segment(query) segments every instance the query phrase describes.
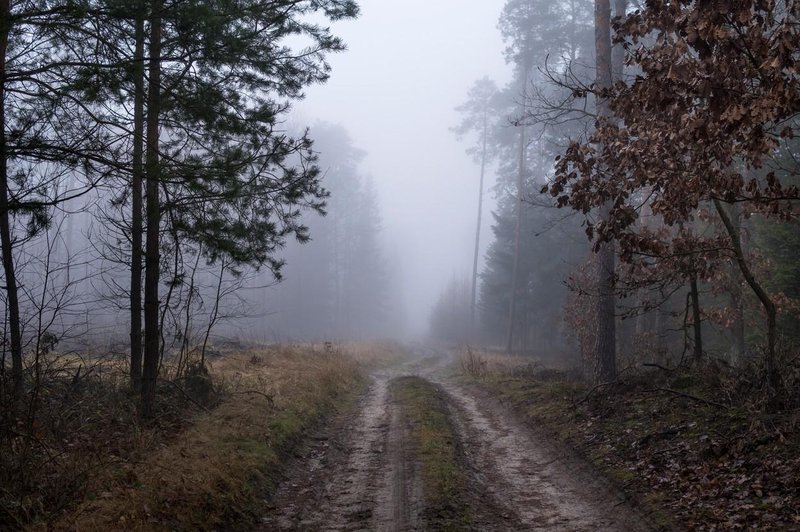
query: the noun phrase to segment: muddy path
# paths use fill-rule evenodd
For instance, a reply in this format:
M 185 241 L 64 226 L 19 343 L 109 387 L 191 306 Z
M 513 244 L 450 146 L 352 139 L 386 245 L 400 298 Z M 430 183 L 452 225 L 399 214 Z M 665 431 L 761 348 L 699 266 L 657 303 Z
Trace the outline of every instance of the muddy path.
M 445 392 L 447 407 L 462 455 L 461 460 L 469 486 L 463 491 L 461 503 L 468 509 L 473 521 L 465 529 L 485 531 L 525 530 L 604 531 L 629 531 L 650 530 L 642 516 L 627 504 L 616 491 L 574 454 L 520 423 L 501 404 L 477 390 L 454 383 L 441 375 L 446 362 L 441 356 L 429 356 L 395 371 L 375 375 L 355 414 L 338 418 L 311 437 L 289 466 L 289 473 L 270 502 L 259 530 L 372 531 L 435 530 L 426 525 L 422 517 L 425 507 L 421 466 L 409 436 L 409 429 L 399 405 L 392 398 L 388 387 L 392 378 L 411 373 L 422 376 L 435 383 Z
M 521 424 L 495 400 L 475 390 L 440 381 L 450 398 L 454 420 L 475 482 L 482 485 L 497 506 L 503 509 L 504 523 L 497 520 L 480 523 L 479 530 L 517 530 L 622 531 L 641 531 L 650 530 L 642 515 L 632 508 L 610 484 L 595 474 L 588 465 L 570 451 Z
M 372 383 L 362 400 L 354 416 L 338 418 L 314 435 L 289 466 L 289 477 L 282 482 L 270 504 L 259 530 L 312 530 L 317 531 L 350 530 L 378 530 L 395 531 L 420 529 L 417 519 L 421 502 L 421 489 L 417 467 L 407 443 L 408 439 L 399 409 L 389 399 L 388 384 L 395 373 L 374 374 Z

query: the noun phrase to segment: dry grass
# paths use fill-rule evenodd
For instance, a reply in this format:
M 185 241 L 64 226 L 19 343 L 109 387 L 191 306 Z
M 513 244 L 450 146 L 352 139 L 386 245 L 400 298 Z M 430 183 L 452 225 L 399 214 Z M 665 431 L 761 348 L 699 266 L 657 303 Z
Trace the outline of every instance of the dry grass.
M 0 413 L 0 528 L 18 529 L 41 517 L 61 511 L 80 495 L 97 470 L 105 464 L 148 444 L 150 434 L 138 425 L 135 400 L 127 391 L 127 379 L 114 361 L 52 355 L 40 359 L 39 378 L 33 381 L 15 409 L 7 396 Z M 172 420 L 165 417 L 163 430 L 167 432 Z
M 338 353 L 295 347 L 254 350 L 212 362 L 212 373 L 225 389 L 227 398 L 214 410 L 197 418 L 192 426 L 167 445 L 144 452 L 139 463 L 122 464 L 107 471 L 104 490 L 94 494 L 74 512 L 57 523 L 56 528 L 88 530 L 147 530 L 164 529 L 207 530 L 218 529 L 228 522 L 246 519 L 255 501 L 274 484 L 278 467 L 287 452 L 304 432 L 322 417 L 353 397 L 362 382 L 356 362 Z
M 61 444 L 51 427 L 43 425 L 51 434 L 41 436 L 48 449 L 27 464 L 39 483 L 49 478 L 52 486 L 39 485 L 42 492 L 31 501 L 16 500 L 12 482 L 0 491 L 6 525 L 14 528 L 70 530 L 213 530 L 250 520 L 257 501 L 267 495 L 276 480 L 282 461 L 303 434 L 327 414 L 353 403 L 364 384 L 362 365 L 378 362 L 393 351 L 385 347 L 376 355 L 367 347 L 332 348 L 309 346 L 254 348 L 208 362 L 215 401 L 211 408 L 189 398 L 193 391 L 189 380 L 182 381 L 183 390 L 165 382 L 160 392 L 159 417 L 154 426 L 139 426 L 135 414 L 135 398 L 124 391 L 125 381 L 121 368 L 109 363 L 95 370 L 81 388 L 81 395 L 69 395 L 69 378 L 59 385 L 66 389 L 53 396 L 50 415 L 43 423 L 53 424 L 58 413 L 69 412 L 74 420 L 61 424 L 70 429 L 69 439 Z M 39 461 L 48 473 L 43 475 L 31 468 Z M 74 373 L 74 364 L 67 364 L 66 377 Z
M 493 350 L 465 347 L 458 353 L 458 363 L 462 372 L 471 377 L 482 377 L 490 375 L 501 376 L 529 376 L 537 372 L 541 367 L 538 359 L 525 356 L 510 355 Z
M 409 355 L 407 347 L 395 342 L 350 342 L 339 344 L 331 344 L 332 348 L 336 351 L 348 356 L 364 367 L 369 369 L 388 367 L 399 363 L 405 360 Z

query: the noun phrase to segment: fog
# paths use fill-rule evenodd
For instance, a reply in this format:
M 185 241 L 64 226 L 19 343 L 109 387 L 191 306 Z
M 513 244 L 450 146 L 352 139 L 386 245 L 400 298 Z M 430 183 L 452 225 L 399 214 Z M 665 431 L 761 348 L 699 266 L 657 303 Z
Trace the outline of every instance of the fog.
M 335 24 L 333 29 L 347 44 L 348 50 L 331 58 L 332 72 L 328 83 L 308 88 L 306 99 L 294 107 L 300 115 L 341 125 L 349 131 L 356 146 L 367 152 L 362 168 L 374 177 L 384 221 L 383 241 L 396 273 L 407 316 L 407 328 L 399 334 L 419 337 L 427 332 L 431 308 L 452 275 L 464 277 L 471 275 L 476 215 L 479 166 L 465 152 L 468 143 L 459 141 L 449 129 L 460 120 L 455 108 L 465 100 L 467 91 L 474 81 L 487 75 L 501 83 L 508 79 L 510 70 L 503 58 L 503 43 L 496 26 L 504 1 L 464 2 L 460 0 L 409 1 L 363 0 L 359 19 Z M 490 217 L 484 217 L 481 258 L 490 239 Z M 486 194 L 488 211 L 492 209 L 492 194 Z
M 351 18 L 353 3 L 328 3 L 346 10 L 338 15 L 311 2 L 296 4 L 285 26 L 275 22 L 276 35 L 248 41 L 251 57 L 262 54 L 264 78 L 254 81 L 242 55 L 195 57 L 176 39 L 160 62 L 140 61 L 163 71 L 165 107 L 149 127 L 159 135 L 151 159 L 162 158 L 138 178 L 162 188 L 147 198 L 146 222 L 134 222 L 135 147 L 135 90 L 85 72 L 93 82 L 75 98 L 87 98 L 87 107 L 64 105 L 59 120 L 76 128 L 62 132 L 42 118 L 41 132 L 57 146 L 72 139 L 79 155 L 55 163 L 50 152 L 12 160 L 14 198 L 29 198 L 34 207 L 15 216 L 11 230 L 18 277 L 23 283 L 19 314 L 23 341 L 37 346 L 44 335 L 81 350 L 93 345 L 122 354 L 128 350 L 136 289 L 134 235 L 147 236 L 149 266 L 150 308 L 157 308 L 161 354 L 188 353 L 197 346 L 231 339 L 262 342 L 437 339 L 452 343 L 477 342 L 496 346 L 512 340 L 519 349 L 562 349 L 567 276 L 587 257 L 586 237 L 538 191 L 552 173 L 554 158 L 587 121 L 586 116 L 547 126 L 533 113 L 547 108 L 549 95 L 565 91 L 542 74 L 548 57 L 563 73 L 587 58 L 591 48 L 591 3 L 583 0 L 552 4 L 505 0 L 487 2 L 363 0 L 358 18 Z M 114 51 L 123 57 L 101 57 L 95 50 L 75 50 L 86 62 L 107 60 L 109 72 L 130 60 L 131 50 Z M 192 39 L 217 37 L 183 25 L 179 8 L 165 31 Z M 476 281 L 472 282 L 482 158 L 486 161 Z M 9 108 L 27 110 L 41 104 L 20 85 Z M 28 128 L 26 113 L 19 113 L 20 129 Z M 99 115 L 106 121 L 92 130 Z

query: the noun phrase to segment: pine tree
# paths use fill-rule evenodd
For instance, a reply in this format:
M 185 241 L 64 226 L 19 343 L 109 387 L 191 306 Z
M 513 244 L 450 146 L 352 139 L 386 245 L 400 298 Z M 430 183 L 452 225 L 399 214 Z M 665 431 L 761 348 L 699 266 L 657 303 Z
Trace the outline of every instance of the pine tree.
M 162 275 L 160 253 L 163 211 L 168 213 L 169 232 L 177 242 L 196 242 L 211 263 L 222 260 L 228 263 L 265 266 L 277 276 L 283 263 L 274 256 L 290 234 L 305 241 L 309 233 L 300 220 L 302 208 L 322 209 L 325 194 L 319 183 L 319 173 L 307 134 L 295 139 L 277 131 L 278 117 L 288 109 L 288 101 L 301 95 L 304 86 L 326 80 L 329 68 L 324 56 L 342 49 L 344 45 L 323 26 L 300 21 L 313 13 L 321 13 L 333 20 L 357 15 L 355 2 L 287 2 L 285 6 L 257 2 L 191 2 L 167 5 L 155 0 L 149 6 L 150 50 L 146 155 L 146 249 L 145 253 L 143 415 L 152 414 L 159 354 L 159 285 Z M 298 33 L 310 38 L 313 43 L 301 53 L 294 53 L 283 40 Z
M 498 95 L 498 89 L 495 83 L 488 78 L 483 78 L 475 83 L 469 92 L 467 102 L 456 108 L 463 116 L 461 123 L 453 129 L 459 138 L 471 133 L 476 135 L 477 144 L 467 150 L 480 165 L 480 172 L 476 230 L 473 262 L 470 307 L 470 327 L 474 331 L 476 327 L 477 293 L 478 269 L 483 212 L 483 202 L 485 191 L 485 177 L 488 164 L 492 156 L 489 147 L 489 139 L 491 123 L 498 119 L 497 105 Z
M 319 218 L 310 213 L 305 219 L 314 238 L 309 243 L 288 246 L 286 253 L 286 281 L 275 289 L 275 306 L 278 316 L 267 320 L 278 333 L 295 338 L 326 340 L 375 338 L 390 332 L 389 314 L 394 308 L 388 288 L 390 283 L 387 263 L 380 239 L 382 228 L 379 199 L 372 178 L 363 175 L 359 167 L 365 154 L 354 145 L 346 130 L 340 126 L 318 123 L 311 128 L 320 167 L 324 175 L 323 184 L 330 195 L 325 208 L 325 218 Z

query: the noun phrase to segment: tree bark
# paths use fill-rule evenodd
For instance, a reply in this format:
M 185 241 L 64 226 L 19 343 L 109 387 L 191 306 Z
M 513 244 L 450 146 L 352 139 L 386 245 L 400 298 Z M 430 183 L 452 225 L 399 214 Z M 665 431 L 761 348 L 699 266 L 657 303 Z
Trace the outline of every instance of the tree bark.
M 702 335 L 702 324 L 699 299 L 699 292 L 697 278 L 697 273 L 693 271 L 690 278 L 690 289 L 693 321 L 694 343 L 694 347 L 693 351 L 694 357 L 694 362 L 697 363 L 701 361 L 703 356 Z
M 730 238 L 737 263 L 744 278 L 761 303 L 767 316 L 767 349 L 765 355 L 765 369 L 770 402 L 773 406 L 780 392 L 782 383 L 780 373 L 777 367 L 776 354 L 777 312 L 776 306 L 767 292 L 755 278 L 746 260 L 741 243 L 741 237 L 737 228 L 719 199 L 714 198 L 713 202 L 727 232 Z
M 134 99 L 134 116 L 131 187 L 132 191 L 131 218 L 132 248 L 131 254 L 130 319 L 130 344 L 131 348 L 130 363 L 130 380 L 132 388 L 136 391 L 141 390 L 142 366 L 142 256 L 143 210 L 142 184 L 143 172 L 144 103 L 145 96 L 144 83 L 144 44 L 145 40 L 144 17 L 144 2 L 140 0 L 137 4 L 138 9 L 135 22 L 134 83 L 135 90 Z
M 613 381 L 616 377 L 616 317 L 614 284 L 615 278 L 615 243 L 611 241 L 600 243 L 598 254 L 598 300 L 597 313 L 598 331 L 596 337 L 594 379 L 595 384 Z M 599 121 L 611 119 L 611 112 L 608 98 L 602 93 L 612 87 L 612 54 L 610 24 L 611 12 L 609 0 L 595 0 L 596 87 L 598 91 L 597 106 Z M 606 222 L 609 218 L 611 205 L 607 203 L 600 208 L 600 219 Z
M 525 170 L 526 148 L 526 128 L 523 121 L 520 124 L 518 174 L 517 179 L 516 216 L 515 239 L 513 259 L 512 275 L 509 308 L 509 317 L 506 341 L 506 352 L 511 354 L 513 347 L 513 340 L 516 315 L 516 304 L 518 287 L 522 218 L 522 202 Z M 522 88 L 522 97 L 523 115 L 526 98 L 529 70 L 527 66 L 523 70 Z
M 734 346 L 731 363 L 735 365 L 744 359 L 746 348 L 743 300 L 742 288 L 739 279 L 734 279 L 735 284 L 732 288 L 730 293 L 731 303 L 733 311 L 733 318 L 732 331 Z
M 612 46 L 612 72 L 613 82 L 621 81 L 623 79 L 625 51 L 624 47 L 620 43 Z M 614 17 L 620 17 L 625 16 L 628 4 L 628 0 L 614 0 Z
M 10 348 L 12 363 L 11 374 L 15 397 L 21 394 L 23 382 L 23 367 L 21 330 L 17 282 L 13 254 L 13 247 L 11 233 L 11 219 L 9 210 L 8 187 L 8 150 L 5 134 L 6 128 L 5 97 L 6 61 L 11 9 L 10 0 L 0 0 L 0 251 L 2 258 L 5 280 L 8 311 Z
M 732 273 L 732 285 L 730 291 L 730 295 L 733 312 L 733 319 L 732 330 L 734 345 L 733 363 L 736 363 L 744 358 L 746 348 L 743 300 L 743 292 L 740 277 L 740 273 L 736 267 Z M 738 204 L 733 204 L 731 211 L 732 221 L 736 228 L 744 253 L 747 248 L 747 242 L 742 233 L 742 229 L 741 210 Z
M 477 223 L 473 264 L 471 294 L 470 323 L 470 336 L 474 339 L 476 338 L 475 327 L 475 322 L 477 299 L 477 285 L 479 254 L 482 219 L 483 196 L 487 155 L 488 127 L 488 110 L 484 108 L 483 123 L 483 131 L 480 178 L 478 201 Z
M 153 417 L 155 400 L 159 357 L 159 261 L 160 204 L 159 197 L 160 164 L 159 159 L 159 131 L 161 60 L 161 23 L 162 0 L 152 0 L 150 19 L 149 74 L 147 116 L 147 129 L 145 171 L 146 175 L 146 214 L 147 218 L 145 260 L 144 305 L 144 353 L 142 383 L 141 415 L 145 418 Z

